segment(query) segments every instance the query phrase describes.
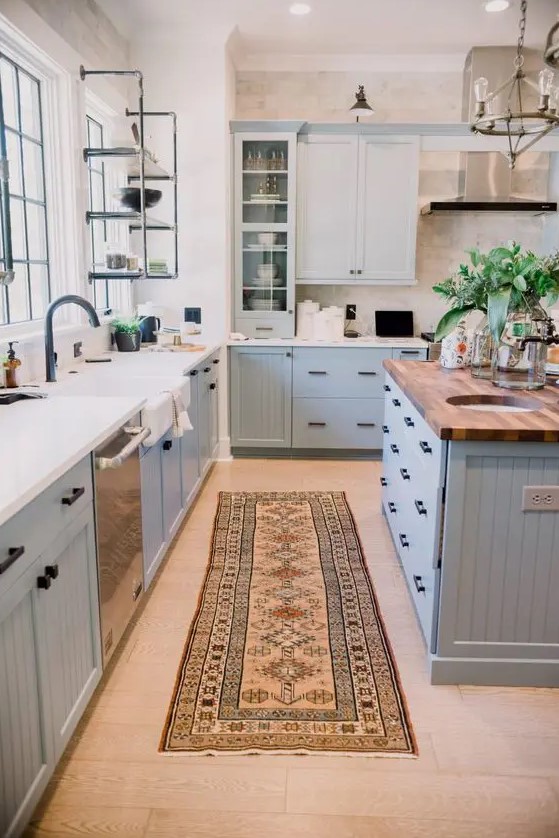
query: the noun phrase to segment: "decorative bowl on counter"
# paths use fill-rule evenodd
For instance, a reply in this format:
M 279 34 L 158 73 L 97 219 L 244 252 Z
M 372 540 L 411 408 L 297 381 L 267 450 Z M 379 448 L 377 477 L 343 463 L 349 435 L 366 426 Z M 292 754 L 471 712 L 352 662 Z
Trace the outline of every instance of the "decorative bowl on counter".
M 278 276 L 279 270 L 279 265 L 273 263 L 267 264 L 262 263 L 262 264 L 257 265 L 257 276 L 261 279 L 272 279 Z
M 278 234 L 274 232 L 266 232 L 262 233 L 257 233 L 258 244 L 265 246 L 270 246 L 276 244 L 278 238 Z
M 119 201 L 122 206 L 137 212 L 141 212 L 141 206 L 140 204 L 141 196 L 139 187 L 124 187 L 117 190 L 113 193 L 113 197 Z M 146 188 L 144 191 L 145 207 L 150 208 L 158 204 L 162 196 L 162 190 Z

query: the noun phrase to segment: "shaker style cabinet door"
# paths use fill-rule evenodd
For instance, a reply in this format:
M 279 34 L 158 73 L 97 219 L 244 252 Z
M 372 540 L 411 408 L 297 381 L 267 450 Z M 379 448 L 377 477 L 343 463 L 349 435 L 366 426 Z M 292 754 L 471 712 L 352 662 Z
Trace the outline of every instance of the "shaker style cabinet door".
M 143 548 L 144 589 L 147 590 L 151 583 L 162 558 L 166 544 L 164 531 L 161 448 L 159 443 L 145 450 L 140 460 Z
M 183 508 L 182 501 L 182 465 L 179 439 L 172 436 L 172 431 L 168 431 L 159 443 L 161 450 L 163 503 L 165 540 L 169 544 L 178 526 L 178 522 Z
M 298 201 L 297 224 L 297 279 L 301 281 L 350 280 L 355 278 L 355 221 L 357 210 L 357 195 L 358 135 L 308 135 L 300 138 L 298 145 Z
M 188 509 L 200 477 L 199 454 L 199 426 L 197 373 L 191 376 L 191 382 L 190 403 L 188 409 L 188 414 L 193 427 L 191 431 L 186 431 L 180 439 L 180 444 L 182 467 L 182 489 L 183 507 Z
M 233 447 L 263 447 L 286 448 L 291 447 L 292 361 L 292 350 L 280 347 L 233 347 L 230 351 L 230 413 L 231 443 Z
M 415 263 L 418 193 L 419 143 L 416 137 L 388 138 L 367 135 L 359 137 L 359 186 L 357 224 L 356 267 L 358 280 L 415 281 Z
M 200 472 L 201 477 L 204 477 L 207 472 L 211 462 L 211 453 L 210 449 L 211 441 L 210 389 L 212 370 L 212 365 L 208 359 L 199 369 L 197 378 L 198 386 L 198 408 L 199 430 L 199 450 Z

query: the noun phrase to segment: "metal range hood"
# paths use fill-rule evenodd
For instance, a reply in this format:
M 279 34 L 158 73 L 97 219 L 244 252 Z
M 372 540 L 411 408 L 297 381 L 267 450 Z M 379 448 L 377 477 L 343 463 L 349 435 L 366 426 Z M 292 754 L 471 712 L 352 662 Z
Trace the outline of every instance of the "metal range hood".
M 512 172 L 504 155 L 499 152 L 469 152 L 461 154 L 458 189 L 459 197 L 432 201 L 421 209 L 422 214 L 449 212 L 527 212 L 533 214 L 557 212 L 557 203 L 512 194 Z M 495 88 L 511 76 L 516 47 L 473 47 L 466 57 L 463 78 L 462 121 L 469 122 L 475 107 L 472 80 L 482 76 L 491 80 L 491 86 Z M 541 56 L 534 50 L 525 50 L 525 70 L 536 72 L 542 67 Z

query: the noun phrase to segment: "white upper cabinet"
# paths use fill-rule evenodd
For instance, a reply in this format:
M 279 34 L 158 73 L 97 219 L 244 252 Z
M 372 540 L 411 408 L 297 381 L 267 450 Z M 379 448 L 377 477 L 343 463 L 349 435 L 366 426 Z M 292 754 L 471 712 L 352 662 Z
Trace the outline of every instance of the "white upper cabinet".
M 419 139 L 413 136 L 343 135 L 311 134 L 299 139 L 297 243 L 297 281 L 309 283 L 340 283 L 415 284 L 415 265 L 419 156 Z

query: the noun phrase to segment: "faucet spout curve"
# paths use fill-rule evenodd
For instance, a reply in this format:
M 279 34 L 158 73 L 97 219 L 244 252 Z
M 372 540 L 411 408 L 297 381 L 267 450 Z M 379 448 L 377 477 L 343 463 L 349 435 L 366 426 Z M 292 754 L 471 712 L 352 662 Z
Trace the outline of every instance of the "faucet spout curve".
M 66 304 L 75 304 L 79 306 L 87 313 L 90 324 L 96 328 L 101 325 L 96 311 L 91 303 L 86 299 L 77 295 L 69 294 L 59 297 L 51 302 L 45 314 L 45 326 L 44 330 L 45 340 L 45 355 L 46 377 L 46 382 L 52 382 L 56 381 L 56 371 L 54 347 L 53 326 L 53 316 L 57 309 Z

